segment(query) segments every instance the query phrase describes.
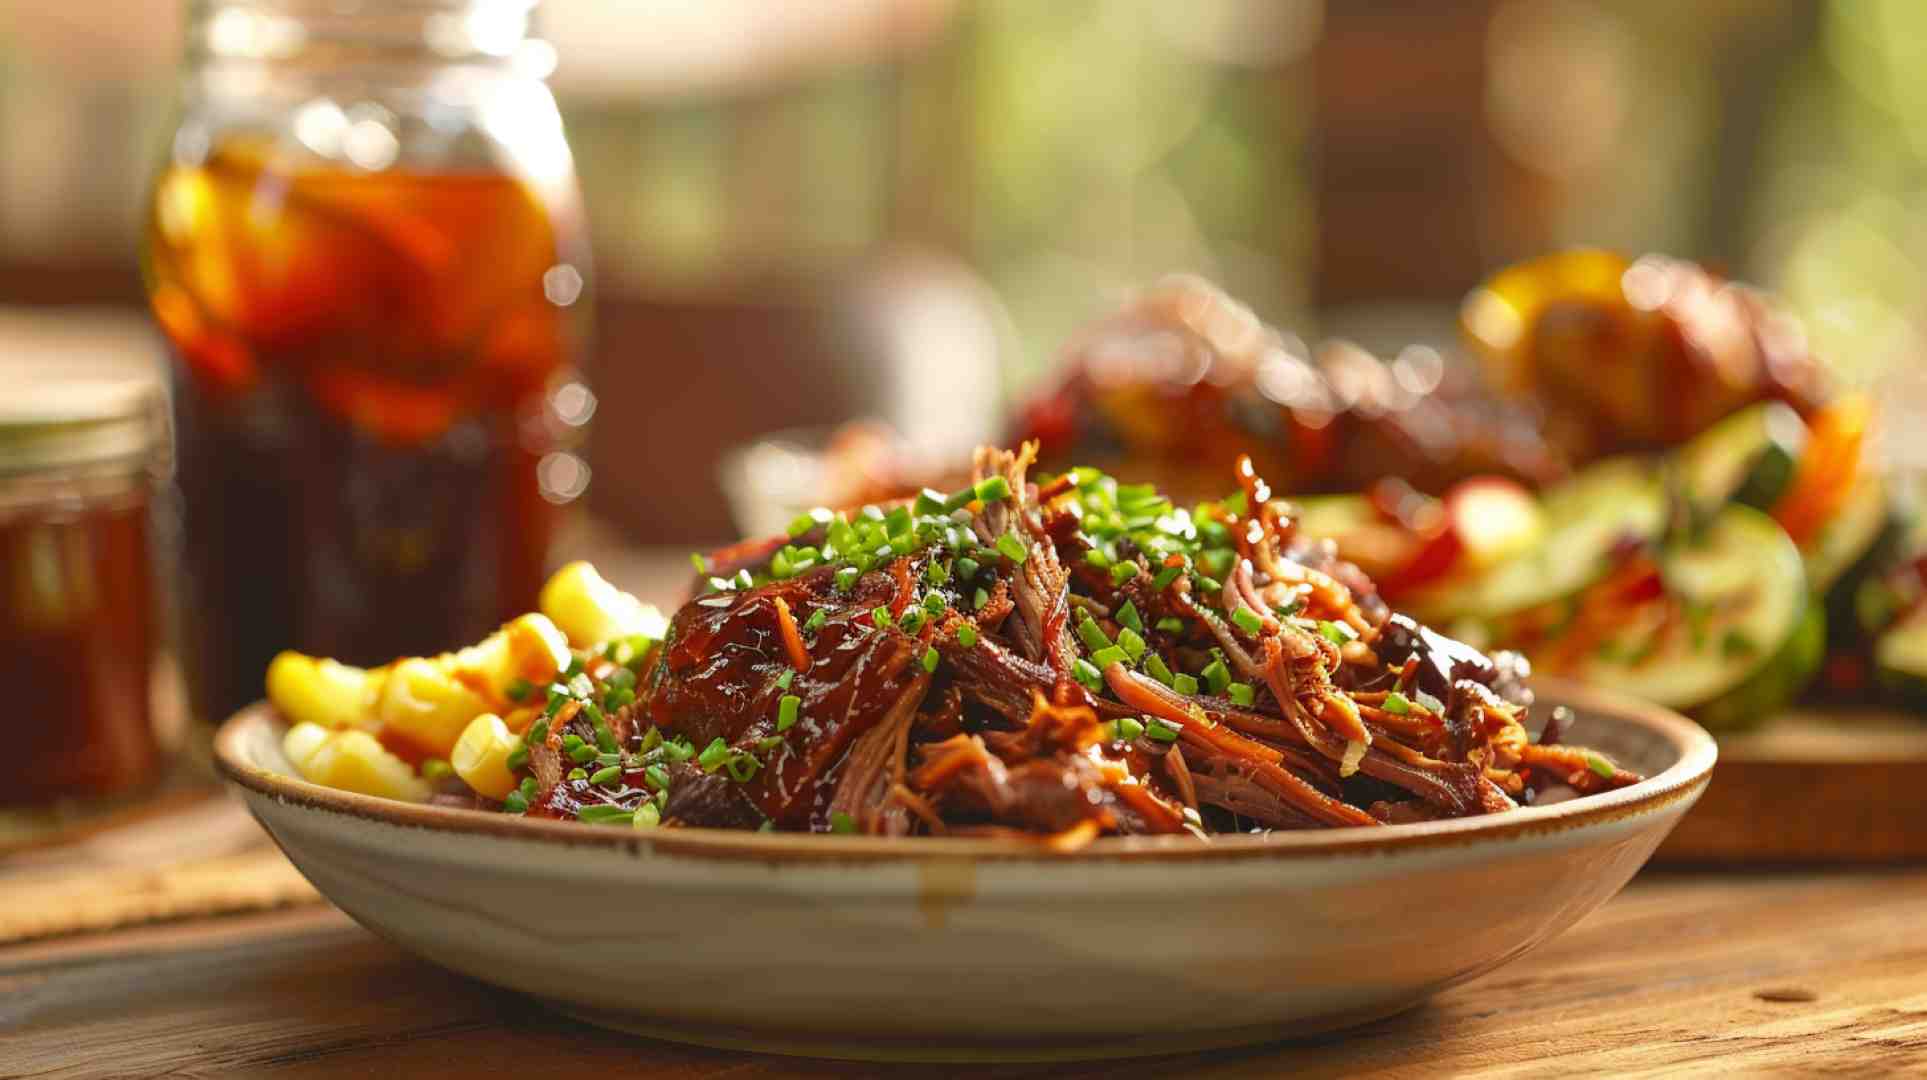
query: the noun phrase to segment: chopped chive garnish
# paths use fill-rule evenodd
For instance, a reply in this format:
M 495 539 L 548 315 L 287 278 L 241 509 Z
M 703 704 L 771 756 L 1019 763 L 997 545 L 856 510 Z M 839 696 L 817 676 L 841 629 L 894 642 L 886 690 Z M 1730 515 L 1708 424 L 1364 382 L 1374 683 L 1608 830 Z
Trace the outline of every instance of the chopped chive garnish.
M 1182 633 L 1186 628 L 1183 620 L 1174 616 L 1168 616 L 1159 619 L 1156 624 L 1156 629 L 1166 633 Z
M 633 812 L 623 807 L 605 804 L 593 804 L 579 807 L 576 813 L 578 820 L 592 824 L 629 824 L 633 819 Z
M 830 830 L 832 834 L 847 835 L 855 834 L 857 830 L 854 820 L 847 812 L 837 811 L 830 814 Z
M 1120 587 L 1134 579 L 1139 571 L 1136 563 L 1132 561 L 1121 561 L 1110 568 L 1110 577 L 1114 587 Z
M 1238 682 L 1233 682 L 1226 688 L 1230 698 L 1234 703 L 1242 707 L 1251 707 L 1255 701 L 1255 688 L 1249 684 Z
M 559 685 L 551 685 L 548 691 L 548 696 L 545 708 L 545 715 L 553 716 L 569 701 L 571 696 L 565 688 Z
M 505 764 L 507 768 L 512 771 L 520 769 L 527 765 L 529 760 L 529 752 L 526 742 L 517 745 L 507 756 Z M 429 762 L 424 762 L 424 769 L 423 776 L 427 775 L 426 770 Z
M 1216 595 L 1222 592 L 1222 582 L 1215 578 L 1205 575 L 1199 575 L 1197 581 L 1199 589 L 1208 595 Z
M 663 755 L 671 761 L 676 763 L 680 763 L 688 760 L 696 754 L 693 746 L 685 736 L 678 735 L 672 739 L 665 741 L 661 748 Z
M 533 745 L 546 742 L 551 729 L 550 719 L 546 717 L 541 717 L 532 725 L 525 736 L 525 740 L 528 744 Z
M 644 802 L 634 813 L 632 817 L 632 824 L 634 828 L 643 829 L 656 827 L 660 824 L 661 812 L 654 802 Z
M 928 617 L 921 607 L 911 607 L 906 609 L 898 623 L 899 627 L 906 633 L 915 634 L 922 628 Z
M 944 513 L 947 498 L 943 493 L 937 492 L 929 488 L 924 488 L 919 493 L 915 501 L 914 507 L 915 513 L 921 516 L 935 516 Z
M 787 668 L 776 678 L 776 685 L 780 688 L 786 690 L 790 688 L 794 680 L 795 670 L 792 668 Z
M 573 767 L 565 775 L 567 780 L 574 781 L 579 780 L 586 781 L 588 774 L 585 769 L 578 767 Z
M 697 758 L 698 765 L 706 771 L 712 773 L 723 764 L 729 755 L 729 749 L 722 737 L 717 735 L 709 745 L 704 748 Z
M 1591 771 L 1605 779 L 1610 779 L 1616 774 L 1616 769 L 1612 762 L 1597 754 L 1588 754 L 1588 766 Z
M 584 744 L 578 746 L 569 752 L 569 756 L 574 763 L 583 764 L 594 759 L 598 752 L 595 746 Z
M 804 625 L 805 630 L 813 632 L 819 630 L 827 621 L 827 613 L 825 609 L 820 608 L 814 611 Z
M 573 733 L 568 733 L 563 736 L 562 745 L 564 752 L 572 753 L 585 745 L 585 741 L 579 736 Z
M 761 767 L 761 762 L 748 752 L 736 751 L 727 758 L 724 764 L 725 769 L 734 781 L 740 783 L 746 783 L 753 779 Z
M 538 782 L 532 777 L 525 777 L 519 784 L 517 789 L 525 799 L 533 801 L 539 794 L 540 790 Z
M 966 648 L 973 648 L 978 642 L 978 633 L 977 628 L 968 623 L 960 623 L 957 628 L 956 635 L 960 645 Z
M 1074 678 L 1079 682 L 1094 691 L 1102 690 L 1103 680 L 1100 671 L 1088 660 L 1080 658 L 1074 662 L 1072 673 Z
M 1181 728 L 1161 718 L 1149 718 L 1146 727 L 1146 736 L 1155 741 L 1168 743 L 1175 742 L 1179 737 Z
M 1143 723 L 1135 717 L 1120 717 L 1116 722 L 1116 731 L 1118 738 L 1127 741 L 1135 740 L 1143 734 L 1145 729 Z
M 776 730 L 782 732 L 789 730 L 797 721 L 801 700 L 798 695 L 784 695 L 779 700 L 779 709 Z
M 1086 564 L 1096 569 L 1103 570 L 1109 569 L 1113 563 L 1113 559 L 1101 548 L 1092 548 L 1084 553 L 1084 560 Z
M 1117 638 L 1117 643 L 1133 663 L 1141 659 L 1147 648 L 1145 641 L 1138 633 L 1128 626 L 1122 626 L 1119 631 Z
M 1001 476 L 992 476 L 978 482 L 973 487 L 974 497 L 987 504 L 1003 500 L 1010 495 L 1011 489 L 1007 480 Z
M 1173 690 L 1180 694 L 1188 696 L 1195 695 L 1198 691 L 1198 683 L 1194 676 L 1184 673 L 1177 673 L 1173 678 L 1171 685 Z
M 756 744 L 758 751 L 768 752 L 783 744 L 787 741 L 780 735 L 773 735 L 759 739 Z
M 1304 599 L 1300 596 L 1295 596 L 1283 604 L 1274 606 L 1274 610 L 1280 618 L 1293 616 L 1303 609 Z
M 421 763 L 419 772 L 423 778 L 432 782 L 443 780 L 455 774 L 449 762 L 439 758 L 428 758 Z M 527 753 L 525 747 L 522 751 L 525 762 Z
M 838 592 L 848 592 L 852 590 L 861 574 L 860 570 L 852 565 L 838 569 L 834 576 L 834 586 Z
M 1091 663 L 1100 670 L 1107 668 L 1113 664 L 1129 664 L 1130 658 L 1124 649 L 1118 646 L 1108 646 L 1094 652 L 1091 657 Z
M 954 569 L 956 574 L 960 579 L 967 580 L 974 578 L 980 569 L 980 564 L 974 559 L 967 557 L 958 557 L 954 563 Z
M 787 528 L 787 534 L 792 539 L 800 538 L 814 529 L 817 523 L 812 515 L 806 512 L 792 519 Z
M 707 563 L 702 553 L 692 552 L 689 557 L 691 563 L 698 574 L 706 574 L 708 570 Z
M 1145 668 L 1148 674 L 1167 686 L 1172 686 L 1175 677 L 1159 653 L 1151 652 L 1145 662 Z
M 1387 694 L 1381 706 L 1384 711 L 1396 715 L 1405 715 L 1409 713 L 1411 704 L 1404 694 L 1394 690 Z
M 969 504 L 976 496 L 973 488 L 967 487 L 947 496 L 944 502 L 944 511 L 949 512 L 958 510 Z
M 589 783 L 600 786 L 607 784 L 619 779 L 623 773 L 620 765 L 610 765 L 599 769 L 589 777 Z
M 518 791 L 511 791 L 504 800 L 504 811 L 513 814 L 525 814 L 528 809 L 528 800 Z
M 975 590 L 973 597 L 973 610 L 981 610 L 988 604 L 990 597 L 986 589 L 980 587 Z
M 940 662 L 940 655 L 934 646 L 928 646 L 921 659 L 922 666 L 927 673 L 934 673 Z
M 1161 591 L 1174 583 L 1183 573 L 1183 567 L 1171 567 L 1167 566 L 1156 575 L 1153 580 L 1153 589 Z
M 870 614 L 874 625 L 879 629 L 893 625 L 894 620 L 887 606 L 880 605 L 872 609 Z
M 908 534 L 912 530 L 913 518 L 910 508 L 899 506 L 890 511 L 885 519 L 884 525 L 887 534 L 892 537 Z
M 995 546 L 997 551 L 1014 563 L 1021 565 L 1027 560 L 1028 553 L 1022 542 L 1012 533 L 1006 532 L 998 537 Z
M 1357 637 L 1356 632 L 1348 625 L 1328 620 L 1321 620 L 1318 625 L 1319 633 L 1333 643 L 1341 646 L 1348 643 Z
M 929 615 L 933 617 L 943 614 L 948 608 L 948 602 L 942 594 L 933 590 L 925 594 L 922 603 L 923 610 Z
M 1231 615 L 1231 621 L 1250 634 L 1258 634 L 1263 628 L 1263 618 L 1247 606 L 1241 604 Z
M 1141 633 L 1143 629 L 1141 617 L 1133 602 L 1127 600 L 1123 607 L 1118 610 L 1115 617 L 1118 623 L 1122 626 Z
M 950 579 L 951 563 L 942 560 L 934 559 L 926 567 L 925 578 L 933 586 L 942 585 Z
M 1087 648 L 1094 652 L 1112 646 L 1112 641 L 1087 613 L 1080 622 L 1077 628 L 1078 635 Z
M 1214 659 L 1201 672 L 1206 684 L 1214 694 L 1223 692 L 1231 681 L 1230 671 L 1222 659 Z
M 655 791 L 667 791 L 670 786 L 670 778 L 667 770 L 660 765 L 649 765 L 644 772 L 645 782 Z

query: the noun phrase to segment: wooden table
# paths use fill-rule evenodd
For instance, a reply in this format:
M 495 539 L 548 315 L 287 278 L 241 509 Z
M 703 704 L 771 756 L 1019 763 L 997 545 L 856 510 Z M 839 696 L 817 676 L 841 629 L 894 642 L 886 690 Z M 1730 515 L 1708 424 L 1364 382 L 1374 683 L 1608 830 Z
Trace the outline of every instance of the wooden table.
M 1865 1075 L 1927 1069 L 1927 868 L 1881 871 L 1760 873 L 1648 871 L 1612 903 L 1527 959 L 1441 995 L 1416 1011 L 1341 1036 L 1174 1059 L 989 1069 L 996 1076 L 1343 1075 L 1416 1076 L 1569 1072 L 1656 1073 L 1683 1069 L 1839 1071 Z M 274 1076 L 572 1074 L 595 1068 L 651 1077 L 822 1075 L 951 1075 L 959 1071 L 786 1059 L 681 1046 L 608 1033 L 550 1014 L 534 1002 L 433 968 L 374 937 L 331 908 L 318 906 L 88 935 L 0 949 L 0 1074 L 35 1076 L 270 1074 Z M 1092 1001 L 1093 1020 L 1116 1015 L 1102 999 Z

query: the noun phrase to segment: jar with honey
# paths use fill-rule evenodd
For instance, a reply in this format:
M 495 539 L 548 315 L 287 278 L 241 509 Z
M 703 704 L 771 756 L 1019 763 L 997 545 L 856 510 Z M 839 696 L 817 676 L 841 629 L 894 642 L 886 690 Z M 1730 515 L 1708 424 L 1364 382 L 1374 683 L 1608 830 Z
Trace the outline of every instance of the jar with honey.
M 595 403 L 577 368 L 585 330 L 587 253 L 570 151 L 546 80 L 555 53 L 529 33 L 534 0 L 201 0 L 191 6 L 179 119 L 151 193 L 143 263 L 153 314 L 172 346 L 186 583 L 183 653 L 196 712 L 215 721 L 259 696 L 268 660 L 284 647 L 361 662 L 442 651 L 533 607 L 561 514 L 585 489 L 588 471 L 575 452 Z

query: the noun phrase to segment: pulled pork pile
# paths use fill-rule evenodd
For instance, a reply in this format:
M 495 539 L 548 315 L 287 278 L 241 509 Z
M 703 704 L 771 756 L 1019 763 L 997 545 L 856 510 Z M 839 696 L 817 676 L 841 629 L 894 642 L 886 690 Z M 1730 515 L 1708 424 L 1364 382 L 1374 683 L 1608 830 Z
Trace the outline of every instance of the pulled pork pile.
M 707 590 L 676 613 L 664 642 L 641 663 L 634 702 L 608 715 L 564 701 L 530 760 L 541 787 L 530 813 L 595 821 L 655 801 L 662 824 L 896 835 L 1022 833 L 1070 846 L 1102 834 L 1213 833 L 1408 822 L 1504 811 L 1554 788 L 1590 794 L 1639 780 L 1594 752 L 1559 744 L 1560 722 L 1535 742 L 1522 724 L 1529 702 L 1517 656 L 1486 656 L 1387 610 L 1368 579 L 1323 543 L 1297 534 L 1290 510 L 1241 459 L 1239 496 L 1183 510 L 1151 490 L 1084 469 L 1032 482 L 1029 445 L 1019 451 L 979 450 L 970 486 L 848 516 L 819 511 L 797 518 L 788 537 L 742 545 L 707 560 Z M 585 776 L 584 753 L 617 765 Z

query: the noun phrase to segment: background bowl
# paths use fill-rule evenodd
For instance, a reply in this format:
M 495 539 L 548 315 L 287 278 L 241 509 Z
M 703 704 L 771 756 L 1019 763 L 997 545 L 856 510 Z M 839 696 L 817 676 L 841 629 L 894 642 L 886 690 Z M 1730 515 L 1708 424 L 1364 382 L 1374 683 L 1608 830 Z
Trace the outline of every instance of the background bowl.
M 1482 817 L 1378 828 L 1217 838 L 1109 838 L 1067 855 L 1016 842 L 929 838 L 906 840 L 590 826 L 395 802 L 320 787 L 298 779 L 280 751 L 283 720 L 264 704 L 237 713 L 217 736 L 216 761 L 284 851 L 321 892 L 368 928 L 442 966 L 544 999 L 594 1022 L 681 1041 L 817 1056 L 933 1060 L 1033 1059 L 1139 1055 L 1271 1040 L 1355 1025 L 1396 1012 L 1522 954 L 1602 904 L 1623 886 L 1700 794 L 1716 755 L 1711 738 L 1683 717 L 1577 687 L 1541 681 L 1541 702 L 1570 704 L 1581 713 L 1576 736 L 1650 778 L 1614 793 Z

